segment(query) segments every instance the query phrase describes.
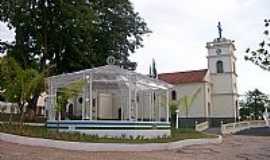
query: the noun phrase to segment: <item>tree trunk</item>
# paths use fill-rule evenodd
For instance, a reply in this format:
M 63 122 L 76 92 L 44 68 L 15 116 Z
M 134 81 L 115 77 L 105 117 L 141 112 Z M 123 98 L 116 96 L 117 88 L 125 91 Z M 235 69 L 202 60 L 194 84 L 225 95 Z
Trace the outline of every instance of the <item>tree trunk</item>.
M 34 113 L 32 114 L 30 113 L 31 116 L 29 118 L 30 120 L 34 120 L 36 118 L 37 104 L 39 96 L 39 93 L 38 95 L 34 95 L 28 102 L 28 108 L 29 108 L 28 112 L 31 111 Z
M 43 55 L 41 58 L 40 69 L 40 71 L 43 71 L 45 69 L 47 57 L 48 57 L 48 39 L 47 32 L 48 34 L 47 29 L 47 11 L 46 4 L 44 3 L 48 3 L 44 1 L 46 0 L 42 0 L 41 2 L 42 6 L 41 4 L 42 18 L 42 23 L 43 27 L 41 32 L 42 40 L 41 38 L 42 43 L 41 41 L 42 44 L 41 44 Z
M 23 111 L 20 115 L 20 118 L 19 123 L 21 128 L 22 128 L 24 120 L 24 113 Z
M 9 116 L 9 124 L 13 124 L 12 123 L 13 119 L 12 121 L 13 117 L 13 113 L 10 113 Z M 13 104 L 12 103 L 11 108 L 13 108 Z
M 18 103 L 19 113 L 20 111 L 19 116 L 19 127 L 22 128 L 23 127 L 24 117 L 24 103 Z

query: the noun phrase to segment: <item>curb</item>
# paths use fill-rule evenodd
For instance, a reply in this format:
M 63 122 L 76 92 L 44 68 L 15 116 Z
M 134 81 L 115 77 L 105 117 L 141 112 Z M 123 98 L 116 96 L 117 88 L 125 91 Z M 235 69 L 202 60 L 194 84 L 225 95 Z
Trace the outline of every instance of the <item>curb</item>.
M 132 144 L 110 143 L 96 143 L 76 142 L 72 142 L 56 140 L 46 139 L 36 138 L 32 138 L 3 133 L 0 132 L 0 141 L 10 142 L 13 143 L 25 145 L 34 146 L 53 148 L 60 149 L 78 151 L 92 151 L 90 152 L 102 151 L 153 151 L 170 150 L 184 147 L 192 145 L 213 144 L 219 144 L 223 142 L 223 138 L 219 134 L 219 138 L 203 139 L 189 139 L 175 142 L 163 143 L 159 143 L 137 144 Z

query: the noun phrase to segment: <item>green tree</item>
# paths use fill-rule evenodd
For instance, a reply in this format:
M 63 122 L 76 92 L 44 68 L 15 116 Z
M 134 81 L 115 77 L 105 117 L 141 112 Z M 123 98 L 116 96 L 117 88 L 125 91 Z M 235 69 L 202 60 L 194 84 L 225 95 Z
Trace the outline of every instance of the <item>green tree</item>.
M 25 70 L 20 67 L 13 58 L 5 57 L 2 61 L 0 67 L 1 86 L 0 86 L 3 90 L 2 95 L 5 99 L 6 100 L 10 102 L 15 103 L 19 111 L 20 117 L 20 122 L 23 122 L 24 118 L 24 117 L 25 106 L 27 110 L 28 105 L 27 104 L 31 99 L 33 95 L 40 91 L 38 90 L 44 90 L 45 85 L 44 84 L 44 74 L 42 73 L 38 73 L 36 70 L 32 69 L 27 69 Z
M 153 66 L 149 65 L 149 77 L 152 77 L 152 67 Z
M 240 114 L 241 118 L 245 118 L 248 116 L 253 116 L 254 119 L 258 119 L 260 115 L 261 117 L 265 109 L 269 104 L 269 97 L 265 94 L 257 89 L 252 90 L 254 91 L 248 91 L 244 99 L 241 101 L 240 106 L 241 104 Z
M 130 53 L 134 53 L 136 49 L 142 47 L 143 35 L 150 32 L 145 22 L 134 9 L 129 0 L 78 0 L 74 1 L 66 0 L 6 0 L 0 2 L 0 21 L 5 22 L 10 28 L 14 28 L 16 33 L 15 42 L 11 44 L 3 42 L 0 44 L 3 48 L 8 50 L 7 54 L 14 57 L 23 68 L 33 67 L 41 71 L 49 65 L 56 65 L 54 74 L 69 72 L 86 68 L 90 68 L 106 64 L 106 58 L 111 55 L 125 64 L 124 67 L 129 67 L 130 62 L 129 57 Z
M 152 63 L 149 67 L 149 77 L 153 78 L 157 78 L 158 74 L 157 72 L 155 60 L 153 59 L 152 58 Z
M 241 108 L 240 108 L 239 112 L 241 119 L 241 120 L 245 120 L 248 119 L 248 118 L 251 114 L 251 108 L 247 107 L 243 104 L 241 104 L 243 102 L 241 102 L 240 101 L 240 106 L 244 106 Z
M 6 0 L 0 2 L 0 21 L 5 23 L 11 29 L 15 29 L 15 41 L 11 43 L 0 41 L 0 51 L 7 53 L 7 55 L 14 58 L 23 69 L 27 69 L 32 68 L 41 72 L 54 65 L 53 69 L 47 75 L 52 75 L 105 65 L 107 57 L 111 55 L 118 59 L 125 68 L 130 68 L 134 69 L 135 65 L 128 59 L 130 54 L 135 52 L 135 50 L 143 46 L 143 36 L 150 32 L 145 22 L 133 8 L 132 3 L 128 0 L 113 0 L 109 1 L 105 0 L 40 0 Z M 35 94 L 29 102 L 35 107 L 39 94 Z
M 3 85 L 3 81 L 0 81 L 0 101 L 4 101 L 3 93 L 4 91 Z M 3 62 L 3 58 L 1 56 L 0 58 L 0 67 L 1 67 Z
M 152 75 L 153 73 L 152 77 L 154 78 L 157 78 L 158 75 L 156 67 L 155 59 L 152 59 Z
M 258 49 L 254 50 L 251 50 L 249 47 L 246 51 L 247 55 L 246 54 L 245 59 L 252 62 L 262 68 L 262 69 L 270 71 L 270 44 L 269 29 L 270 19 L 265 19 L 264 22 L 265 29 L 263 33 L 264 34 L 264 38 L 263 39 L 259 44 L 259 45 Z

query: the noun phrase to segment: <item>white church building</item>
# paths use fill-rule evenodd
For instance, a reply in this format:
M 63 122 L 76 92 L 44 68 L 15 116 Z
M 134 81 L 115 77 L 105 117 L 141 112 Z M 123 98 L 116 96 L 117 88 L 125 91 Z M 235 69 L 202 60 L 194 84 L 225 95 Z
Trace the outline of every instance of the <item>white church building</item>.
M 180 124 L 195 123 L 195 121 L 199 122 L 208 120 L 212 126 L 217 126 L 221 123 L 228 123 L 237 120 L 239 115 L 238 111 L 239 107 L 237 84 L 236 61 L 235 52 L 236 49 L 233 41 L 222 37 L 221 32 L 222 30 L 219 25 L 220 36 L 213 41 L 206 44 L 208 52 L 207 61 L 208 59 L 208 68 L 199 70 L 185 71 L 158 74 L 160 79 L 175 86 L 174 87 L 170 95 L 171 100 L 180 101 L 182 96 L 190 97 L 194 97 L 194 100 L 188 108 L 188 112 L 180 109 L 179 118 L 180 116 Z

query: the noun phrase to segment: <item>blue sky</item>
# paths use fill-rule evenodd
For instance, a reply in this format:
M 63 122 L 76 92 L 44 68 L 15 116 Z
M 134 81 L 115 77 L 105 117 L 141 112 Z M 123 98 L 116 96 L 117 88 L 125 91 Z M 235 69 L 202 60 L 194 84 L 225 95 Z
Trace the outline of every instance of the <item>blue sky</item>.
M 153 33 L 145 39 L 145 47 L 137 51 L 131 58 L 139 63 L 138 71 L 146 74 L 153 57 L 156 60 L 158 72 L 167 72 L 207 68 L 207 57 L 206 42 L 211 41 L 218 36 L 217 25 L 218 21 L 221 21 L 224 31 L 223 33 L 224 37 L 234 40 L 237 48 L 236 54 L 237 58 L 238 86 L 240 93 L 244 93 L 250 89 L 258 88 L 270 95 L 270 72 L 264 71 L 251 63 L 246 61 L 243 58 L 247 47 L 255 48 L 263 37 L 263 21 L 266 17 L 270 18 L 270 0 L 166 0 L 132 0 L 136 11 L 138 11 L 152 29 Z
M 206 42 L 211 41 L 218 36 L 217 27 L 217 22 L 221 21 L 224 31 L 223 33 L 224 37 L 235 40 L 237 49 L 236 54 L 238 61 L 237 60 L 238 84 L 239 92 L 243 93 L 251 89 L 258 88 L 266 93 L 270 94 L 270 72 L 264 71 L 249 62 L 244 61 L 245 50 L 249 47 L 256 48 L 257 44 L 263 37 L 263 21 L 266 17 L 270 18 L 270 0 L 131 0 L 135 8 L 145 20 L 153 32 L 150 36 L 145 37 L 144 48 L 138 50 L 132 57 L 133 60 L 137 61 L 139 65 L 137 71 L 143 73 L 147 73 L 149 65 L 154 57 L 157 64 L 157 68 L 159 73 L 207 68 L 207 64 L 206 55 L 207 57 Z M 3 24 L 0 24 L 0 39 L 4 39 L 10 41 L 14 39 L 14 35 L 13 31 L 9 31 Z

